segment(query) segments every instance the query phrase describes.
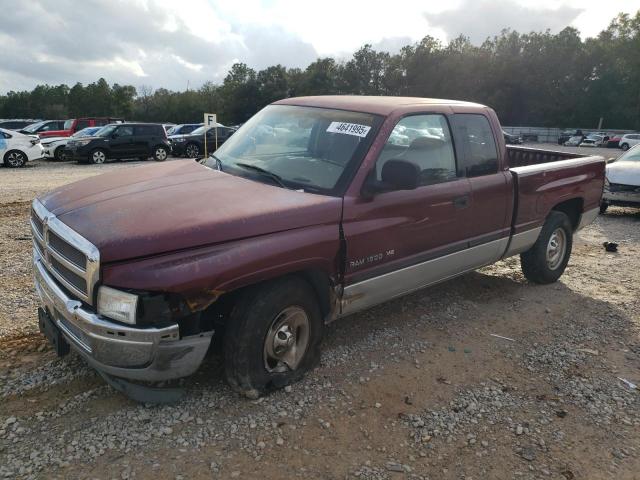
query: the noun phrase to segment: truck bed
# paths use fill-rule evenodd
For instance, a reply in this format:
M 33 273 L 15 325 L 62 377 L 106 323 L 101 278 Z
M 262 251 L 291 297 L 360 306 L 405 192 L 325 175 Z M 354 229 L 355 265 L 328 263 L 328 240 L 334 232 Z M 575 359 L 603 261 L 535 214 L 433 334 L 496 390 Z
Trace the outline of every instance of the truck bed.
M 578 154 L 522 147 L 507 146 L 507 152 L 510 170 L 513 176 L 514 194 L 515 202 L 512 234 L 517 234 L 535 228 L 540 228 L 551 209 L 555 208 L 559 205 L 565 205 L 567 212 L 579 212 L 579 215 L 570 216 L 576 230 L 594 219 L 598 212 L 604 181 L 606 161 L 602 156 L 585 156 Z

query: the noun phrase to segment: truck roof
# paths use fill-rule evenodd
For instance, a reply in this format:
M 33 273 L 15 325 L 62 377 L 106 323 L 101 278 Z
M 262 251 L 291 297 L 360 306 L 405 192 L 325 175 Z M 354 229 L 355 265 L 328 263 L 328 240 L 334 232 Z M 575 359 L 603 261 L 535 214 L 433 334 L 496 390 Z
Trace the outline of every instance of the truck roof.
M 470 102 L 453 100 L 413 97 L 383 96 L 331 95 L 333 96 L 318 96 L 296 97 L 284 99 L 274 102 L 274 104 L 319 107 L 361 112 L 387 116 L 399 108 L 420 105 L 446 105 L 469 106 L 484 108 L 484 105 Z

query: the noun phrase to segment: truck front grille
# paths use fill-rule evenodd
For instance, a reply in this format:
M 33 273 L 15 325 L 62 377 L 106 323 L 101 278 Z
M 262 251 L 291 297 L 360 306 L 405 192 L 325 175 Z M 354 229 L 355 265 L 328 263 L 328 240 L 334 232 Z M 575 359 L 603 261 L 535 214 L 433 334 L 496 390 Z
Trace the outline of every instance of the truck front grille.
M 96 247 L 59 220 L 44 207 L 39 201 L 35 199 L 31 215 L 31 227 L 33 236 L 34 252 L 41 260 L 44 266 L 61 285 L 74 296 L 88 304 L 92 304 L 94 288 L 97 283 L 99 274 L 99 253 Z

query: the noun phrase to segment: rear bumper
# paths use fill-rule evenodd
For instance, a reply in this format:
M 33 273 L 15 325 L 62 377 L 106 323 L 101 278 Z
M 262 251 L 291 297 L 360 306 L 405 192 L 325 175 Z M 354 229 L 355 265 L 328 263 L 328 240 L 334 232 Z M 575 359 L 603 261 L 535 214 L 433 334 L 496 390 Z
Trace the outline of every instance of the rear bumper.
M 135 328 L 112 322 L 90 311 L 80 302 L 69 297 L 57 284 L 49 274 L 36 254 L 34 258 L 34 271 L 36 291 L 39 295 L 43 309 L 69 344 L 95 368 L 114 376 L 135 380 L 152 381 L 159 381 L 184 377 L 194 373 L 200 365 L 209 347 L 213 331 L 179 339 L 179 325 L 175 324 L 162 328 Z

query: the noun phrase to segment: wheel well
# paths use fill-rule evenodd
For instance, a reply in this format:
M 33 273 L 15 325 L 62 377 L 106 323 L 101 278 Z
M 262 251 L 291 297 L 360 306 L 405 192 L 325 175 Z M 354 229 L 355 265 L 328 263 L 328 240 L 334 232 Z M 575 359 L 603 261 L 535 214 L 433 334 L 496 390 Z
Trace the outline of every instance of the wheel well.
M 565 213 L 569 218 L 575 231 L 577 229 L 579 224 L 581 215 L 583 211 L 583 199 L 579 198 L 575 198 L 570 200 L 565 201 L 553 207 L 552 210 L 559 211 Z
M 22 151 L 18 149 L 11 149 L 6 152 L 3 157 L 3 161 L 6 165 L 6 161 L 10 153 L 16 152 L 21 154 L 28 158 L 28 156 Z

